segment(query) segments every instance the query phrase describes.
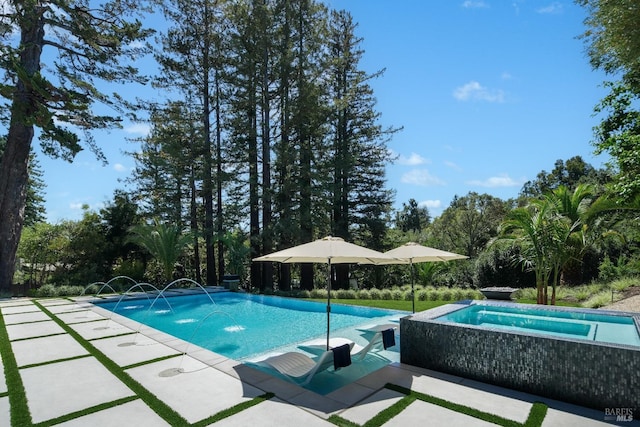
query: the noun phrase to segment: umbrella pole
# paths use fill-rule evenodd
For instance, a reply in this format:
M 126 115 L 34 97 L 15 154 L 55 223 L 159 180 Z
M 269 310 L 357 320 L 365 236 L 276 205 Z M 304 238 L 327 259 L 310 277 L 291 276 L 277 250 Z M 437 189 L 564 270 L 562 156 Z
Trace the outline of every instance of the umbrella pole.
M 411 278 L 411 288 L 412 308 L 412 312 L 415 313 L 415 302 L 414 285 L 415 277 L 414 270 L 414 266 L 412 260 L 410 260 Z
M 327 307 L 326 306 L 327 314 L 327 330 L 326 347 L 326 351 L 330 351 L 329 339 L 330 341 L 330 316 L 331 308 L 330 304 L 331 294 L 330 296 L 331 290 L 331 260 L 329 257 L 328 262 L 328 285 L 327 290 L 328 288 Z

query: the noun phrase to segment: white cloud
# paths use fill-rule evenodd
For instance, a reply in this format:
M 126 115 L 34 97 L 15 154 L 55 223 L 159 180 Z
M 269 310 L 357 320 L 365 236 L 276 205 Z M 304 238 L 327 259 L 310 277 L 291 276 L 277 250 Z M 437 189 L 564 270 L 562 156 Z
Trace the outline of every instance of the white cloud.
M 476 9 L 481 8 L 488 8 L 489 6 L 488 4 L 483 1 L 473 0 L 467 0 L 462 3 L 462 7 L 465 8 L 472 8 Z
M 448 167 L 456 171 L 461 172 L 463 171 L 462 167 L 455 163 L 450 161 L 445 161 L 444 164 Z
M 502 175 L 491 177 L 485 180 L 474 180 L 467 182 L 467 184 L 476 186 L 493 188 L 500 187 L 512 187 L 521 186 L 524 182 L 524 180 L 517 181 L 513 179 L 506 174 L 502 174 Z
M 472 81 L 455 89 L 453 93 L 453 97 L 461 101 L 477 100 L 478 101 L 495 102 L 499 103 L 504 102 L 504 92 L 501 90 L 492 90 L 485 87 L 476 81 Z
M 115 163 L 117 164 L 114 164 L 113 169 L 118 172 L 125 172 L 127 168 L 123 165 L 119 163 Z
M 549 5 L 544 7 L 542 7 L 537 9 L 536 12 L 542 14 L 559 14 L 563 12 L 563 5 L 558 2 L 554 2 Z
M 71 203 L 69 204 L 69 208 L 72 210 L 79 210 L 83 209 L 83 207 L 87 205 L 86 203 L 78 202 L 76 203 Z
M 513 77 L 510 73 L 505 71 L 501 74 L 501 78 L 504 80 L 511 80 Z
M 423 186 L 444 185 L 444 181 L 430 174 L 428 170 L 424 169 L 414 169 L 404 174 L 401 178 L 401 182 L 408 184 L 411 184 Z
M 144 136 L 148 135 L 150 132 L 150 127 L 148 124 L 142 123 L 136 123 L 131 125 L 124 128 L 124 131 L 131 134 L 136 134 Z
M 416 153 L 412 152 L 410 156 L 406 157 L 402 155 L 399 156 L 398 163 L 402 165 L 407 165 L 414 166 L 423 164 L 428 163 L 430 163 L 430 161 Z
M 442 202 L 439 200 L 426 200 L 418 203 L 419 208 L 420 207 L 426 207 L 429 209 L 440 209 L 442 206 Z

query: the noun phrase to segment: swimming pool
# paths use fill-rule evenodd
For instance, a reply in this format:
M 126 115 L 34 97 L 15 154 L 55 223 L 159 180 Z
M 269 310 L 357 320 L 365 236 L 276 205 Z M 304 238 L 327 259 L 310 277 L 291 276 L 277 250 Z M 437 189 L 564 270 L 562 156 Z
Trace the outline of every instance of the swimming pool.
M 496 306 L 478 304 L 469 306 L 434 319 L 443 322 L 450 322 L 524 332 L 547 334 L 563 337 L 636 346 L 640 346 L 640 337 L 633 318 L 626 316 L 601 314 L 581 311 L 563 311 L 544 309 L 537 307 Z
M 312 339 L 326 337 L 326 303 L 315 302 L 270 296 L 222 292 L 211 294 L 200 294 L 162 298 L 141 298 L 97 303 L 101 307 L 142 323 L 232 359 L 241 360 Z M 391 317 L 398 318 L 408 313 L 404 312 L 336 304 L 331 306 L 331 332 L 360 325 L 387 321 Z

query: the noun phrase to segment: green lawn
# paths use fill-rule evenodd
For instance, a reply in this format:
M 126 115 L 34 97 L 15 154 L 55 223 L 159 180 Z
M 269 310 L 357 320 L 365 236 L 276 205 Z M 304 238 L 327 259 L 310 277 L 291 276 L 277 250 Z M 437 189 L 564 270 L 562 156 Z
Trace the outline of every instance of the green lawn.
M 399 300 L 377 300 L 355 299 L 338 299 L 332 298 L 330 302 L 335 303 L 349 305 L 354 305 L 378 308 L 395 310 L 412 311 L 412 306 L 411 301 Z M 444 304 L 451 303 L 451 301 L 416 301 L 415 307 L 416 311 L 424 311 Z M 326 299 L 308 299 L 311 301 L 326 302 Z
M 332 303 L 363 306 L 395 310 L 412 311 L 412 306 L 411 301 L 401 300 L 377 300 L 355 299 L 338 299 L 332 298 Z M 415 308 L 416 312 L 424 311 L 439 306 L 452 303 L 455 301 L 415 301 Z M 556 305 L 561 306 L 569 306 L 580 307 L 579 303 L 560 301 L 558 301 Z M 526 304 L 535 304 L 536 300 L 519 299 L 514 302 Z M 308 299 L 312 301 L 326 302 L 326 299 Z

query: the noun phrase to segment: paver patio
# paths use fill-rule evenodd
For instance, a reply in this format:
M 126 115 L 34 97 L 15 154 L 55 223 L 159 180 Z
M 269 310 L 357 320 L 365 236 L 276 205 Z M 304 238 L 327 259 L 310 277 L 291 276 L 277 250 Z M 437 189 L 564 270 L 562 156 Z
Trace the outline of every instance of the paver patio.
M 28 299 L 0 301 L 0 309 L 25 391 L 33 423 L 46 422 L 70 414 L 75 418 L 57 425 L 70 426 L 117 426 L 130 425 L 165 426 L 169 424 L 84 347 L 89 345 L 110 360 L 132 379 L 175 411 L 188 423 L 195 423 L 269 392 L 276 395 L 214 423 L 221 426 L 269 426 L 304 425 L 308 427 L 333 425 L 327 418 L 333 414 L 354 423 L 362 425 L 404 398 L 404 394 L 384 387 L 388 383 L 521 423 L 526 420 L 535 400 L 550 406 L 542 426 L 606 426 L 603 413 L 449 375 L 394 363 L 323 397 L 276 377 L 146 327 L 141 328 L 134 322 L 107 314 L 84 303 L 76 303 L 61 298 L 38 301 L 68 329 L 60 326 L 35 304 Z M 491 423 L 421 400 L 415 400 L 384 426 L 401 426 L 422 424 L 456 426 L 485 426 Z M 0 377 L 0 425 L 10 425 L 9 392 L 4 377 Z M 106 408 L 91 409 L 89 414 L 81 412 L 106 403 Z M 636 420 L 623 425 L 640 425 Z

